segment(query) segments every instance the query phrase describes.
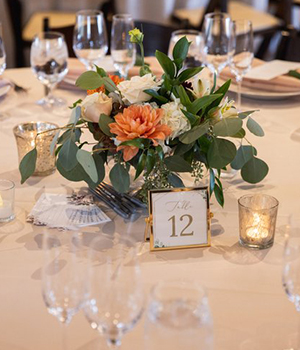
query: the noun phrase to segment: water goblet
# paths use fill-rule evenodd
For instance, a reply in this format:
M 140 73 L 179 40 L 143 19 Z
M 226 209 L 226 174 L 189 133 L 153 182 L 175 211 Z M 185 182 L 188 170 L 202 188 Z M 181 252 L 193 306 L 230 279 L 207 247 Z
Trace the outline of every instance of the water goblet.
M 42 272 L 42 296 L 49 313 L 53 315 L 60 321 L 63 326 L 63 349 L 67 348 L 65 335 L 66 327 L 71 321 L 73 317 L 80 309 L 83 303 L 84 298 L 83 267 L 81 263 L 82 245 L 81 232 L 59 231 L 50 231 L 48 230 L 44 232 L 43 241 L 44 262 Z
M 253 52 L 253 36 L 252 23 L 247 20 L 238 20 L 233 22 L 233 33 L 234 37 L 233 44 L 234 51 L 230 61 L 230 68 L 232 72 L 236 78 L 238 99 L 237 108 L 239 112 L 241 108 L 241 93 L 242 81 L 244 76 L 251 68 L 254 55 Z
M 62 34 L 54 32 L 43 32 L 37 35 L 36 35 L 32 42 L 30 55 L 31 67 L 35 77 L 45 85 L 47 93 L 47 95 L 36 103 L 47 108 L 63 106 L 66 104 L 64 100 L 54 97 L 52 93 L 53 90 L 58 83 L 63 80 L 68 71 L 67 65 L 68 53 L 64 37 Z
M 287 227 L 283 257 L 283 266 L 282 281 L 283 287 L 288 298 L 295 306 L 297 312 L 300 312 L 300 281 L 299 277 L 300 273 L 300 217 L 291 216 L 289 224 Z M 300 350 L 300 334 L 298 330 L 298 337 L 296 346 L 288 350 Z
M 177 30 L 172 33 L 169 45 L 168 52 L 168 56 L 173 59 L 173 51 L 174 47 L 178 40 L 185 36 L 190 43 L 191 41 L 186 59 L 184 63 L 184 68 L 192 67 L 201 65 L 203 61 L 203 38 L 201 32 L 196 30 L 186 29 Z
M 233 37 L 232 22 L 228 14 L 224 13 L 210 13 L 205 16 L 203 28 L 204 44 L 204 63 L 211 71 L 218 78 L 220 72 L 228 65 L 230 61 L 230 57 L 233 51 Z
M 0 23 L 0 76 L 1 76 L 6 68 L 6 54 L 3 40 L 2 25 L 0 21 Z
M 134 23 L 133 19 L 130 15 L 124 14 L 114 15 L 113 18 L 111 34 L 111 56 L 115 67 L 118 71 L 121 77 L 126 79 L 128 74 L 129 69 L 133 67 L 136 57 L 136 51 L 135 44 L 130 41 L 129 31 L 134 29 Z
M 145 327 L 146 333 L 145 346 L 146 350 L 161 350 L 165 349 L 182 350 L 188 349 L 191 350 L 209 350 L 213 349 L 213 328 L 212 319 L 205 290 L 199 284 L 186 281 L 164 281 L 155 286 L 152 290 L 146 316 L 146 322 Z
M 141 273 L 136 253 L 135 244 L 131 239 L 125 237 L 115 238 L 110 238 L 103 236 L 93 240 L 90 246 L 90 261 L 87 274 L 88 276 L 86 296 L 86 301 L 84 309 L 86 317 L 93 329 L 97 329 L 104 336 L 109 347 L 115 349 L 120 347 L 123 335 L 132 329 L 140 319 L 143 312 L 144 295 L 142 290 Z
M 108 44 L 105 20 L 102 12 L 95 10 L 83 10 L 76 13 L 76 22 L 74 30 L 73 43 L 73 49 L 78 59 L 86 66 L 87 70 L 94 70 L 94 64 L 99 65 L 101 61 L 106 54 L 108 50 Z

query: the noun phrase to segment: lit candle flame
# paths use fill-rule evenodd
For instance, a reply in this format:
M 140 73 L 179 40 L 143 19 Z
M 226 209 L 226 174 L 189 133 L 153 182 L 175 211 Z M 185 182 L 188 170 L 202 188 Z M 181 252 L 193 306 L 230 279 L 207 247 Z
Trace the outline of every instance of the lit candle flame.
M 261 216 L 257 213 L 254 213 L 253 222 L 253 226 L 247 230 L 247 236 L 252 239 L 255 240 L 263 239 L 268 237 L 268 231 L 264 226 L 264 221 Z

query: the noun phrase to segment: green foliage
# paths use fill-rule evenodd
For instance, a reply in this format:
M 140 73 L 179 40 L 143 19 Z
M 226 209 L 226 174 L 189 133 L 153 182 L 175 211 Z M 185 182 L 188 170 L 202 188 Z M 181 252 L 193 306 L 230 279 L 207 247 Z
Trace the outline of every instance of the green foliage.
M 66 171 L 70 171 L 71 170 L 77 165 L 78 161 L 76 156 L 77 154 L 78 148 L 74 142 L 69 137 L 63 145 L 61 149 L 60 148 L 59 156 L 61 163 Z
M 300 73 L 298 71 L 294 70 L 291 70 L 288 72 L 288 76 L 294 77 L 298 79 L 300 79 Z
M 202 67 L 197 67 L 193 68 L 188 68 L 181 72 L 179 75 L 177 79 L 178 79 L 179 83 L 182 83 L 191 78 L 200 72 L 204 68 Z
M 139 160 L 136 168 L 135 181 L 139 176 L 143 171 L 144 171 L 146 163 L 147 157 L 145 153 L 142 153 L 139 158 Z
M 78 149 L 76 156 L 77 159 L 80 164 L 83 168 L 84 170 L 89 176 L 94 183 L 97 183 L 98 181 L 98 175 L 97 170 L 94 159 L 91 153 L 87 151 L 80 149 Z
M 113 135 L 110 131 L 109 124 L 110 124 L 115 121 L 109 116 L 106 116 L 108 115 L 102 113 L 99 118 L 99 123 L 98 123 L 101 130 L 104 134 L 111 137 Z
M 178 175 L 174 174 L 175 173 L 171 173 L 169 174 L 168 175 L 168 180 L 171 185 L 176 188 L 184 187 L 184 183 L 183 182 Z
M 119 163 L 116 163 L 111 170 L 109 176 L 111 182 L 113 186 L 116 190 L 117 191 L 121 193 L 125 193 L 128 192 L 130 183 L 130 179 L 128 171 L 124 166 Z
M 163 96 L 160 95 L 156 90 L 152 89 L 147 89 L 145 90 L 144 91 L 144 92 L 156 99 L 158 101 L 162 103 L 166 103 L 169 102 L 168 99 Z
M 191 165 L 187 162 L 181 157 L 177 155 L 172 155 L 174 156 L 166 157 L 164 160 L 165 164 L 170 171 L 177 172 L 191 172 L 192 170 Z
M 37 156 L 37 152 L 36 148 L 34 148 L 25 155 L 21 161 L 19 166 L 19 170 L 21 174 L 21 184 L 22 184 L 34 173 L 36 165 Z
M 186 37 L 183 37 L 179 40 L 178 40 L 173 49 L 172 56 L 173 54 L 173 58 L 176 62 L 176 66 L 180 66 L 185 59 L 188 53 L 189 48 L 190 44 L 187 39 Z
M 243 179 L 247 182 L 254 184 L 259 182 L 263 180 L 268 173 L 269 169 L 267 164 L 262 160 L 258 158 L 254 157 L 253 157 L 242 167 L 241 171 L 241 175 Z
M 256 111 L 259 111 L 257 110 L 249 110 L 251 111 L 247 111 L 238 113 L 238 117 L 242 119 L 244 119 L 248 117 L 248 116 L 252 114 Z
M 166 75 L 168 75 L 172 80 L 175 76 L 175 72 L 176 74 L 175 67 L 175 66 L 172 60 L 165 54 L 164 53 L 157 50 L 156 49 L 155 55 Z
M 219 138 L 213 138 L 213 140 L 210 146 L 207 154 L 209 167 L 212 168 L 221 169 L 233 161 L 236 155 L 236 149 L 235 145 L 231 142 L 225 139 Z
M 260 125 L 256 122 L 253 118 L 249 117 L 246 124 L 249 131 L 255 135 L 260 137 L 264 136 L 264 132 Z
M 197 99 L 187 107 L 187 109 L 190 113 L 197 114 L 200 110 L 205 108 L 210 105 L 211 105 L 217 100 L 219 100 L 222 95 L 218 94 L 214 94 L 212 95 L 208 95 Z
M 206 122 L 206 123 L 198 125 L 193 128 L 185 133 L 179 136 L 179 139 L 182 143 L 187 144 L 193 143 L 195 141 L 206 133 L 208 133 L 207 132 L 209 128 L 209 123 Z
M 240 170 L 250 159 L 256 155 L 257 155 L 257 152 L 255 148 L 249 145 L 245 146 L 241 145 L 237 151 L 236 156 L 232 162 L 231 161 L 231 166 L 233 169 Z
M 223 118 L 223 119 L 216 123 L 213 127 L 213 132 L 216 136 L 231 137 L 235 135 L 241 130 L 243 123 L 241 119 L 237 118 Z

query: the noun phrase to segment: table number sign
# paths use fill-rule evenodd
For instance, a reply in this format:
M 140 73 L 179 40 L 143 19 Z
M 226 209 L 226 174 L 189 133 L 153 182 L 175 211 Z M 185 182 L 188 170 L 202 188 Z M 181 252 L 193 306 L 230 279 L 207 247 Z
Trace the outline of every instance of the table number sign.
M 194 188 L 183 188 L 177 189 L 155 190 L 149 191 L 149 207 L 150 217 L 149 221 L 150 227 L 150 250 L 166 250 L 210 246 L 210 218 L 208 187 L 196 187 Z

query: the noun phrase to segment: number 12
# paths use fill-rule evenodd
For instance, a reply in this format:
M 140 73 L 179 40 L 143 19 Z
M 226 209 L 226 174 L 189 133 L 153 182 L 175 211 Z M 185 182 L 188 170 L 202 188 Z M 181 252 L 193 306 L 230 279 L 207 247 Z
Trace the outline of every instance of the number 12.
M 186 226 L 184 227 L 180 233 L 180 236 L 192 236 L 194 233 L 194 231 L 188 232 L 190 233 L 184 232 L 190 225 L 191 225 L 193 221 L 193 217 L 192 216 L 188 214 L 185 214 L 180 217 L 180 221 L 183 221 L 184 217 L 186 217 L 188 218 L 188 222 Z M 175 215 L 174 215 L 168 219 L 168 221 L 172 221 L 172 233 L 170 237 L 178 237 L 176 234 L 176 228 Z

